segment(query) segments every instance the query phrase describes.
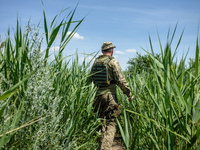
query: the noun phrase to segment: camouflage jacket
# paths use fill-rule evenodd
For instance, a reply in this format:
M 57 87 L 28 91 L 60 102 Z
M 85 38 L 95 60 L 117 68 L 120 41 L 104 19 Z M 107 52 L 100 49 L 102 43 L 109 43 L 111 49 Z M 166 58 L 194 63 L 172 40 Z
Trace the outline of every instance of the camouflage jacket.
M 113 80 L 117 83 L 115 84 L 110 84 L 109 86 L 105 87 L 99 87 L 97 91 L 97 96 L 102 95 L 107 93 L 116 94 L 116 87 L 119 86 L 121 90 L 122 90 L 124 94 L 126 94 L 128 98 L 132 98 L 130 97 L 132 96 L 130 88 L 127 82 L 126 81 L 125 77 L 120 65 L 119 66 L 119 62 L 113 57 L 106 55 L 100 55 L 97 59 L 102 59 L 106 57 L 111 57 L 112 59 L 108 62 L 107 67 L 108 65 L 108 73 L 109 81 L 113 81 Z

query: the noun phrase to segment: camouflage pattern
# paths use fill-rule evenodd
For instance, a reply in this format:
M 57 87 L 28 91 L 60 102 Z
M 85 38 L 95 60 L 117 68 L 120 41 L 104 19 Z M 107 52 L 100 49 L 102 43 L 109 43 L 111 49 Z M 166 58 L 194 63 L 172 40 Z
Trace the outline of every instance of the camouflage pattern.
M 102 131 L 102 139 L 101 150 L 112 150 L 112 146 L 114 138 L 116 131 L 116 123 L 114 122 L 110 122 L 105 126 L 103 126 Z
M 106 55 L 101 55 L 96 59 L 100 59 L 104 60 L 106 56 L 107 57 L 111 57 L 112 58 L 110 62 L 107 65 L 108 67 L 109 81 L 114 81 L 117 83 L 115 84 L 110 84 L 110 85 L 106 87 L 102 87 L 98 89 L 97 94 L 97 96 L 100 95 L 107 93 L 110 93 L 114 95 L 116 94 L 116 87 L 119 86 L 121 90 L 122 90 L 124 94 L 126 94 L 128 98 L 131 98 L 132 94 L 131 93 L 130 88 L 127 82 L 126 81 L 124 74 L 120 65 L 119 66 L 119 62 L 113 57 Z
M 102 45 L 101 49 L 104 50 L 111 49 L 112 48 L 116 48 L 116 46 L 115 46 L 110 42 L 104 42 Z
M 94 108 L 95 108 L 95 112 L 98 112 L 99 117 L 103 119 L 102 134 L 102 140 L 101 149 L 104 150 L 111 150 L 111 149 L 113 142 L 116 130 L 116 125 L 115 120 L 116 122 L 116 117 L 118 117 L 121 113 L 121 107 L 117 104 L 117 100 L 116 95 L 113 95 L 108 93 L 100 96 L 96 96 L 95 100 L 93 104 Z
M 113 58 L 108 62 L 107 66 L 108 68 L 108 73 L 109 81 L 115 81 L 116 84 L 110 84 L 109 86 L 105 87 L 99 87 L 93 104 L 96 113 L 97 111 L 99 116 L 99 117 L 104 119 L 104 122 L 102 128 L 102 139 L 101 150 L 111 150 L 116 130 L 116 122 L 115 124 L 116 119 L 121 113 L 121 108 L 119 104 L 118 106 L 118 103 L 116 95 L 116 88 L 118 85 L 125 95 L 126 94 L 130 99 L 132 95 L 128 83 L 127 83 L 124 75 L 118 61 L 113 57 L 106 55 L 101 55 L 96 59 L 101 59 L 103 60 L 108 57 L 109 57 Z

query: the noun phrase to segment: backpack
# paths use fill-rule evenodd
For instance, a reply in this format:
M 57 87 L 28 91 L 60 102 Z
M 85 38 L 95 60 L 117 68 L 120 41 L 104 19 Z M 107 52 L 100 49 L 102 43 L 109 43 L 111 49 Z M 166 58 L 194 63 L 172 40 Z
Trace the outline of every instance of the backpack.
M 108 57 L 103 61 L 99 59 L 96 59 L 93 66 L 91 71 L 92 75 L 91 77 L 93 82 L 95 82 L 93 83 L 99 87 L 105 87 L 110 85 L 110 82 L 108 78 L 108 69 L 107 64 L 113 59 L 110 57 Z

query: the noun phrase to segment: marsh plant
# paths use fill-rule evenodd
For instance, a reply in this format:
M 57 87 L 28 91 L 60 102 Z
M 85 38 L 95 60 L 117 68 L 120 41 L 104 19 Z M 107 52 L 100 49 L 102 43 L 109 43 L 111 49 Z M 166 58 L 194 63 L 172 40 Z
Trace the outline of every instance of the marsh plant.
M 0 149 L 77 149 L 99 149 L 99 140 L 101 136 L 100 126 L 102 121 L 93 112 L 92 103 L 95 97 L 96 89 L 93 83 L 89 83 L 90 69 L 92 60 L 86 64 L 87 56 L 81 65 L 77 53 L 73 59 L 64 59 L 69 56 L 63 56 L 63 52 L 84 19 L 73 20 L 77 8 L 68 12 L 68 15 L 62 19 L 58 18 L 69 9 L 62 10 L 59 14 L 55 16 L 49 26 L 46 17 L 45 10 L 43 11 L 44 21 L 44 34 L 41 34 L 41 29 L 40 24 L 36 25 L 31 25 L 29 21 L 23 33 L 18 21 L 13 40 L 9 30 L 5 39 L 4 46 L 0 46 Z M 123 107 L 123 112 L 117 121 L 119 132 L 122 136 L 123 142 L 126 149 L 199 149 L 200 129 L 199 130 L 200 119 L 199 82 L 199 42 L 197 37 L 196 46 L 196 55 L 192 65 L 190 63 L 190 68 L 186 67 L 186 56 L 181 59 L 180 62 L 175 61 L 175 56 L 183 34 L 182 33 L 176 47 L 172 49 L 172 44 L 176 29 L 176 27 L 170 39 L 169 37 L 165 48 L 161 44 L 159 36 L 158 39 L 160 46 L 161 59 L 158 60 L 154 55 L 153 45 L 150 38 L 150 44 L 151 52 L 146 51 L 150 58 L 150 66 L 149 71 L 142 70 L 138 75 L 136 65 L 131 73 L 133 75 L 127 79 L 135 98 L 133 102 L 129 103 L 127 97 L 118 89 L 118 98 Z M 50 49 L 55 40 L 59 38 L 58 33 L 61 34 L 58 54 L 54 56 L 53 61 L 49 56 Z M 43 50 L 41 48 L 44 43 L 46 46 Z M 92 54 L 94 60 L 96 55 Z M 68 36 L 68 31 L 72 31 Z
M 13 41 L 11 37 L 9 29 L 8 34 L 5 40 L 5 46 L 1 47 L 0 56 L 0 90 L 1 94 L 0 99 L 0 119 L 1 123 L 0 128 L 0 148 L 5 149 L 74 149 L 82 147 L 98 147 L 97 139 L 99 135 L 99 132 L 96 138 L 90 138 L 96 134 L 96 129 L 100 124 L 100 120 L 93 114 L 92 107 L 92 103 L 95 93 L 94 85 L 88 83 L 88 69 L 90 65 L 84 61 L 82 65 L 78 64 L 78 56 L 72 61 L 73 65 L 69 66 L 69 61 L 64 61 L 62 54 L 62 52 L 67 44 L 73 36 L 83 19 L 77 21 L 73 19 L 76 8 L 74 10 L 70 11 L 68 16 L 58 23 L 59 15 L 67 10 L 62 11 L 52 20 L 50 27 L 48 27 L 46 19 L 45 11 L 43 12 L 44 18 L 44 34 L 40 34 L 40 25 L 30 25 L 30 20 L 28 23 L 23 33 L 18 21 Z M 59 31 L 62 34 L 59 52 L 53 61 L 49 59 L 49 50 L 57 36 Z M 41 46 L 44 42 L 43 37 L 45 37 L 47 46 L 45 50 L 41 50 Z M 68 36 L 67 33 L 69 30 L 73 31 Z
M 199 66 L 199 42 L 197 36 L 196 47 L 196 52 L 194 62 L 188 69 L 186 59 L 187 56 L 183 56 L 180 61 L 176 61 L 175 57 L 182 38 L 183 32 L 181 35 L 178 42 L 173 50 L 172 45 L 173 39 L 175 35 L 177 26 L 176 26 L 171 37 L 171 39 L 168 33 L 168 37 L 167 43 L 165 47 L 162 46 L 161 41 L 158 34 L 158 40 L 160 47 L 161 60 L 156 58 L 150 38 L 150 43 L 151 53 L 145 50 L 151 59 L 150 67 L 151 73 L 144 71 L 138 75 L 137 73 L 137 66 L 135 66 L 135 71 L 132 72 L 132 78 L 129 78 L 129 82 L 135 96 L 135 101 L 129 106 L 126 102 L 122 102 L 125 109 L 122 122 L 118 122 L 127 149 L 200 149 L 199 141 L 200 137 L 200 120 L 199 79 L 200 75 Z M 118 97 L 124 98 L 119 93 Z

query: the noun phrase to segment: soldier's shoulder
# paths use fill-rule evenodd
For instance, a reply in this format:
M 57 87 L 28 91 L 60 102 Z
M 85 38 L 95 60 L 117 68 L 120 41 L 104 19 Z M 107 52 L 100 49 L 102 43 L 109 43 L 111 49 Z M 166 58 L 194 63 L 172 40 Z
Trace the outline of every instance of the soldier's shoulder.
M 110 59 L 110 64 L 119 64 L 119 63 L 113 56 L 111 60 Z
M 120 66 L 118 60 L 117 61 L 114 57 L 110 60 L 109 64 L 112 68 L 115 67 L 113 68 Z

